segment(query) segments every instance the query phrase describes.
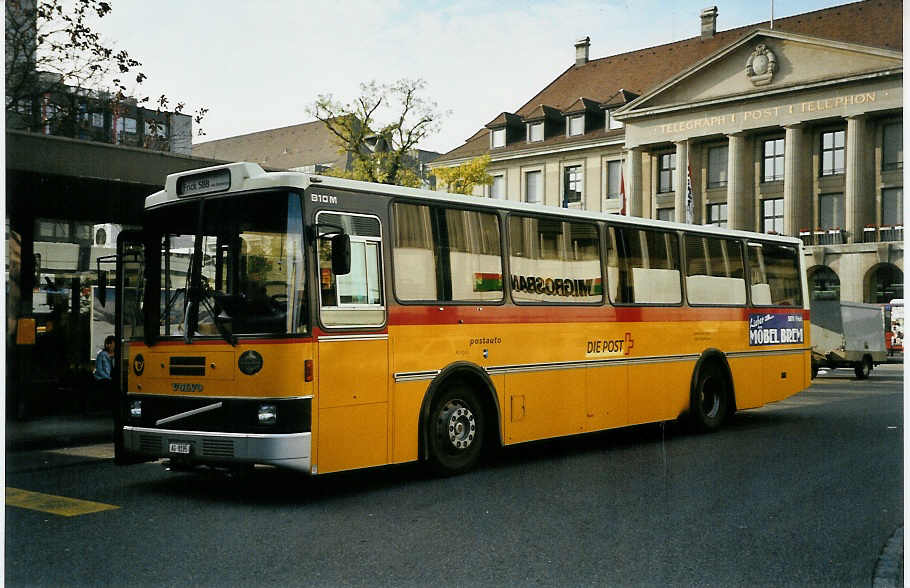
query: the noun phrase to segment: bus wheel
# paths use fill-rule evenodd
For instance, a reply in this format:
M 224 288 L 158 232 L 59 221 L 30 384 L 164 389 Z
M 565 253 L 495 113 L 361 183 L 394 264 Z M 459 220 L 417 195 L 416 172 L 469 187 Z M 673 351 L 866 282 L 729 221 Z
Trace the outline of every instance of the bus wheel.
M 727 380 L 723 372 L 716 363 L 706 363 L 699 370 L 690 403 L 690 414 L 692 423 L 697 432 L 711 432 L 720 428 L 728 412 L 729 394 Z
M 442 475 L 454 475 L 468 470 L 475 465 L 480 455 L 483 441 L 484 417 L 481 404 L 472 390 L 463 386 L 452 386 L 447 388 L 434 400 L 428 423 L 429 445 L 429 461 L 433 469 Z
M 861 380 L 866 379 L 869 377 L 873 369 L 873 365 L 871 357 L 865 356 L 862 361 L 861 365 L 855 367 L 855 372 L 856 378 Z

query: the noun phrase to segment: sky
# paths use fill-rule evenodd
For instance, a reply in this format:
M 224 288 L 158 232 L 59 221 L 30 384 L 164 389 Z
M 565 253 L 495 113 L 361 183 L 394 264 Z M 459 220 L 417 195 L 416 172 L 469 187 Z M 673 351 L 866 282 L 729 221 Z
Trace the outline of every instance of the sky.
M 202 106 L 210 110 L 200 126 L 206 136 L 194 136 L 195 143 L 314 121 L 307 111 L 319 95 L 329 94 L 343 103 L 358 97 L 361 82 L 391 83 L 402 78 L 425 80 L 422 95 L 444 113 L 440 131 L 421 142 L 421 148 L 444 153 L 454 149 L 503 111 L 514 112 L 575 62 L 575 41 L 589 36 L 591 60 L 700 35 L 700 10 L 712 6 L 711 0 L 549 0 L 534 1 L 338 0 L 328 2 L 307 0 L 155 0 L 112 0 L 113 11 L 94 24 L 107 41 L 138 59 L 148 78 L 141 92 L 154 97 L 162 94 L 187 104 L 186 112 Z M 718 31 L 769 20 L 772 1 L 714 0 L 718 9 Z M 846 3 L 838 0 L 778 0 L 773 7 L 775 19 Z

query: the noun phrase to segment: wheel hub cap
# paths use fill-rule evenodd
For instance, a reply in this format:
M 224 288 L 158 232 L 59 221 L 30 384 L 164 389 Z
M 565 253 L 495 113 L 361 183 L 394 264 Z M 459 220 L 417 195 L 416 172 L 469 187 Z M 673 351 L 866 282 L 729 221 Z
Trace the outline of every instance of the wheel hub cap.
M 475 418 L 472 412 L 459 401 L 450 401 L 443 409 L 441 416 L 441 422 L 445 427 L 447 431 L 449 443 L 456 449 L 467 449 L 472 443 L 476 433 L 476 427 Z

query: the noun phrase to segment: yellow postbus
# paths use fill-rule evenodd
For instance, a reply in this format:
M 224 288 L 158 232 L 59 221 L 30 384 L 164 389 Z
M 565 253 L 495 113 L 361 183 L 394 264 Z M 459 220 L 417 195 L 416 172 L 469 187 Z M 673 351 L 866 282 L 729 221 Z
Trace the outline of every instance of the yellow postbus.
M 119 241 L 117 288 L 118 366 L 122 383 L 117 442 L 118 463 L 164 458 L 183 464 L 234 467 L 269 464 L 317 474 L 422 460 L 446 475 L 472 468 L 486 448 L 680 418 L 702 431 L 717 430 L 732 413 L 782 399 L 808 387 L 811 376 L 807 294 L 801 244 L 797 239 L 372 184 L 294 172 L 264 172 L 257 164 L 239 163 L 170 175 L 163 190 L 148 197 L 143 231 L 123 233 Z

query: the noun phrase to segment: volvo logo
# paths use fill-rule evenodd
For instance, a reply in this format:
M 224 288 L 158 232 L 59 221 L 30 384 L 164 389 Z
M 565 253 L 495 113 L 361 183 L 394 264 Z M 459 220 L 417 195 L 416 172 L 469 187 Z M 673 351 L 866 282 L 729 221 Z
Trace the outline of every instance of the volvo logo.
M 176 392 L 193 393 L 201 393 L 203 390 L 203 385 L 198 383 L 172 383 L 172 390 Z
M 144 359 L 141 354 L 137 354 L 134 359 L 133 364 L 133 368 L 135 375 L 140 376 L 144 373 Z

